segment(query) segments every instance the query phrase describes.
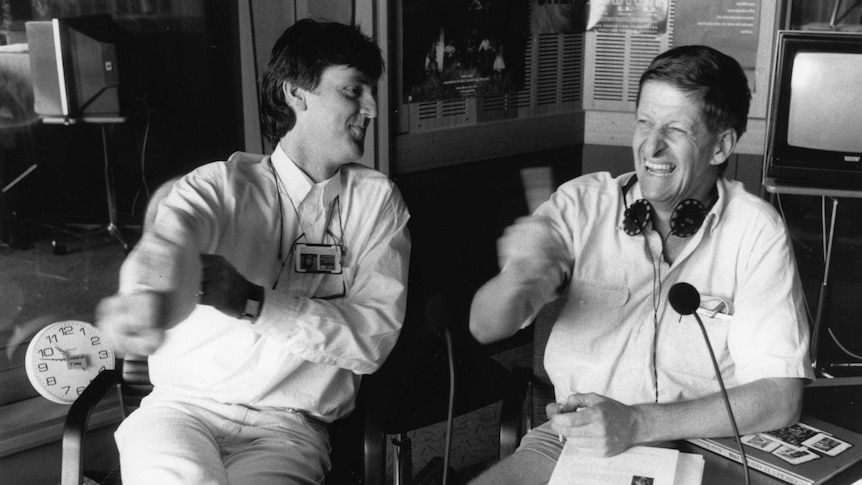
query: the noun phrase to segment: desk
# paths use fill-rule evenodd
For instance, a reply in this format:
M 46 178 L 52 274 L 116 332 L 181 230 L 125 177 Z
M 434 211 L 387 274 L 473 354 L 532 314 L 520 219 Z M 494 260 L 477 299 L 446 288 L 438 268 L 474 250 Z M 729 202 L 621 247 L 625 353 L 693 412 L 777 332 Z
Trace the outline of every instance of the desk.
M 108 224 L 98 232 L 106 232 L 118 240 L 126 252 L 129 250 L 128 244 L 119 229 L 117 212 L 116 195 L 112 176 L 110 168 L 110 162 L 107 141 L 107 127 L 112 124 L 126 123 L 127 117 L 121 116 L 87 116 L 75 118 L 44 116 L 40 119 L 46 124 L 61 124 L 66 126 L 79 123 L 83 123 L 98 124 L 101 129 L 102 145 L 103 150 L 104 176 L 108 215 Z M 54 241 L 55 253 L 57 246 L 56 241 Z
M 823 368 L 818 361 L 818 355 L 819 337 L 821 329 L 830 280 L 829 278 L 838 206 L 838 198 L 862 198 L 862 190 L 837 189 L 814 187 L 793 186 L 777 183 L 774 179 L 766 177 L 762 183 L 767 192 L 777 195 L 781 194 L 826 197 L 832 201 L 832 209 L 829 229 L 826 238 L 826 255 L 823 274 L 812 332 L 810 347 L 810 355 L 813 368 L 817 377 L 823 377 L 827 379 L 817 379 L 810 385 L 814 386 L 845 385 L 855 385 L 862 384 L 862 377 L 845 377 L 835 378 L 825 373 Z
M 704 457 L 705 463 L 702 485 L 741 485 L 745 483 L 744 470 L 741 464 L 719 455 L 711 452 L 685 441 L 674 442 L 671 446 L 683 452 L 700 454 Z M 851 485 L 862 478 L 862 462 L 858 462 L 826 483 L 830 485 Z M 750 485 L 787 485 L 787 483 L 750 467 Z

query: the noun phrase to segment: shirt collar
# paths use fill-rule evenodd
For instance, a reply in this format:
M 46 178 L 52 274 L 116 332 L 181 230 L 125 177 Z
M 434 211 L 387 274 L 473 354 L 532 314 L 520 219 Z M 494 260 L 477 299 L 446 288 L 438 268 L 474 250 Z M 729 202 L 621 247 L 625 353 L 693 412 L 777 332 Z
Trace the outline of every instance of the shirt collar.
M 704 221 L 704 225 L 708 225 L 709 228 L 714 228 L 719 221 L 725 209 L 728 200 L 727 193 L 727 187 L 726 185 L 727 181 L 724 176 L 719 176 L 716 182 L 717 194 L 718 199 L 707 215 Z
M 342 178 L 340 169 L 330 178 L 317 184 L 303 171 L 297 166 L 283 150 L 278 143 L 272 155 L 271 160 L 288 195 L 295 204 L 299 205 L 309 193 L 314 185 L 318 185 L 323 191 L 322 203 L 328 207 L 332 202 L 342 191 Z

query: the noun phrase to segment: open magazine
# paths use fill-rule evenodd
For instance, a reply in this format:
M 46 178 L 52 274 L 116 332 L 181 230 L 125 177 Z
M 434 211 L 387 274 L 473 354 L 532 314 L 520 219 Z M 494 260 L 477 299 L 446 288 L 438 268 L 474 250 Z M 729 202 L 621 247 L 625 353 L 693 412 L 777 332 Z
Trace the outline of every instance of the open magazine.
M 548 485 L 700 485 L 702 481 L 704 462 L 703 456 L 696 454 L 684 453 L 674 449 L 640 446 L 633 447 L 619 455 L 603 458 L 589 457 L 578 454 L 574 447 L 566 443 Z
M 799 485 L 814 485 L 823 483 L 862 459 L 862 438 L 860 434 L 808 416 L 803 416 L 799 423 L 783 429 L 749 435 L 742 437 L 750 468 L 768 474 L 788 483 Z M 711 439 L 692 439 L 687 441 L 738 462 L 742 462 L 734 437 Z

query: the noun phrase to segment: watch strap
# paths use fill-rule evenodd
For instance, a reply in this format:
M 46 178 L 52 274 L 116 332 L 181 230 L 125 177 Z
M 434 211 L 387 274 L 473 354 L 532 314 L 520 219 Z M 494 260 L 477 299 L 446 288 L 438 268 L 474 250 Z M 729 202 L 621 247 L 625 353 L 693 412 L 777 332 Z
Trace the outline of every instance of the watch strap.
M 262 308 L 264 291 L 261 286 L 250 284 L 249 294 L 246 300 L 243 311 L 241 315 L 241 318 L 249 320 L 253 322 L 256 321 L 260 314 Z

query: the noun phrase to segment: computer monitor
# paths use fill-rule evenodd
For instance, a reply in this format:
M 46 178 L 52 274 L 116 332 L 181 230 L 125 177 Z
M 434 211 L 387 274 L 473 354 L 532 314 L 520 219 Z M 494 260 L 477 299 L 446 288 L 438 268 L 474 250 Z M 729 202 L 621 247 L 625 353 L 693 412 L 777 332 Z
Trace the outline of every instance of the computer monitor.
M 810 187 L 862 190 L 862 69 L 862 34 L 853 32 L 807 31 L 783 31 L 778 31 L 773 69 L 767 124 L 764 175 L 780 184 Z
M 25 22 L 34 88 L 34 109 L 37 114 L 49 117 L 114 116 L 120 115 L 121 109 L 119 67 L 117 60 L 117 49 L 118 29 L 109 14 Z

